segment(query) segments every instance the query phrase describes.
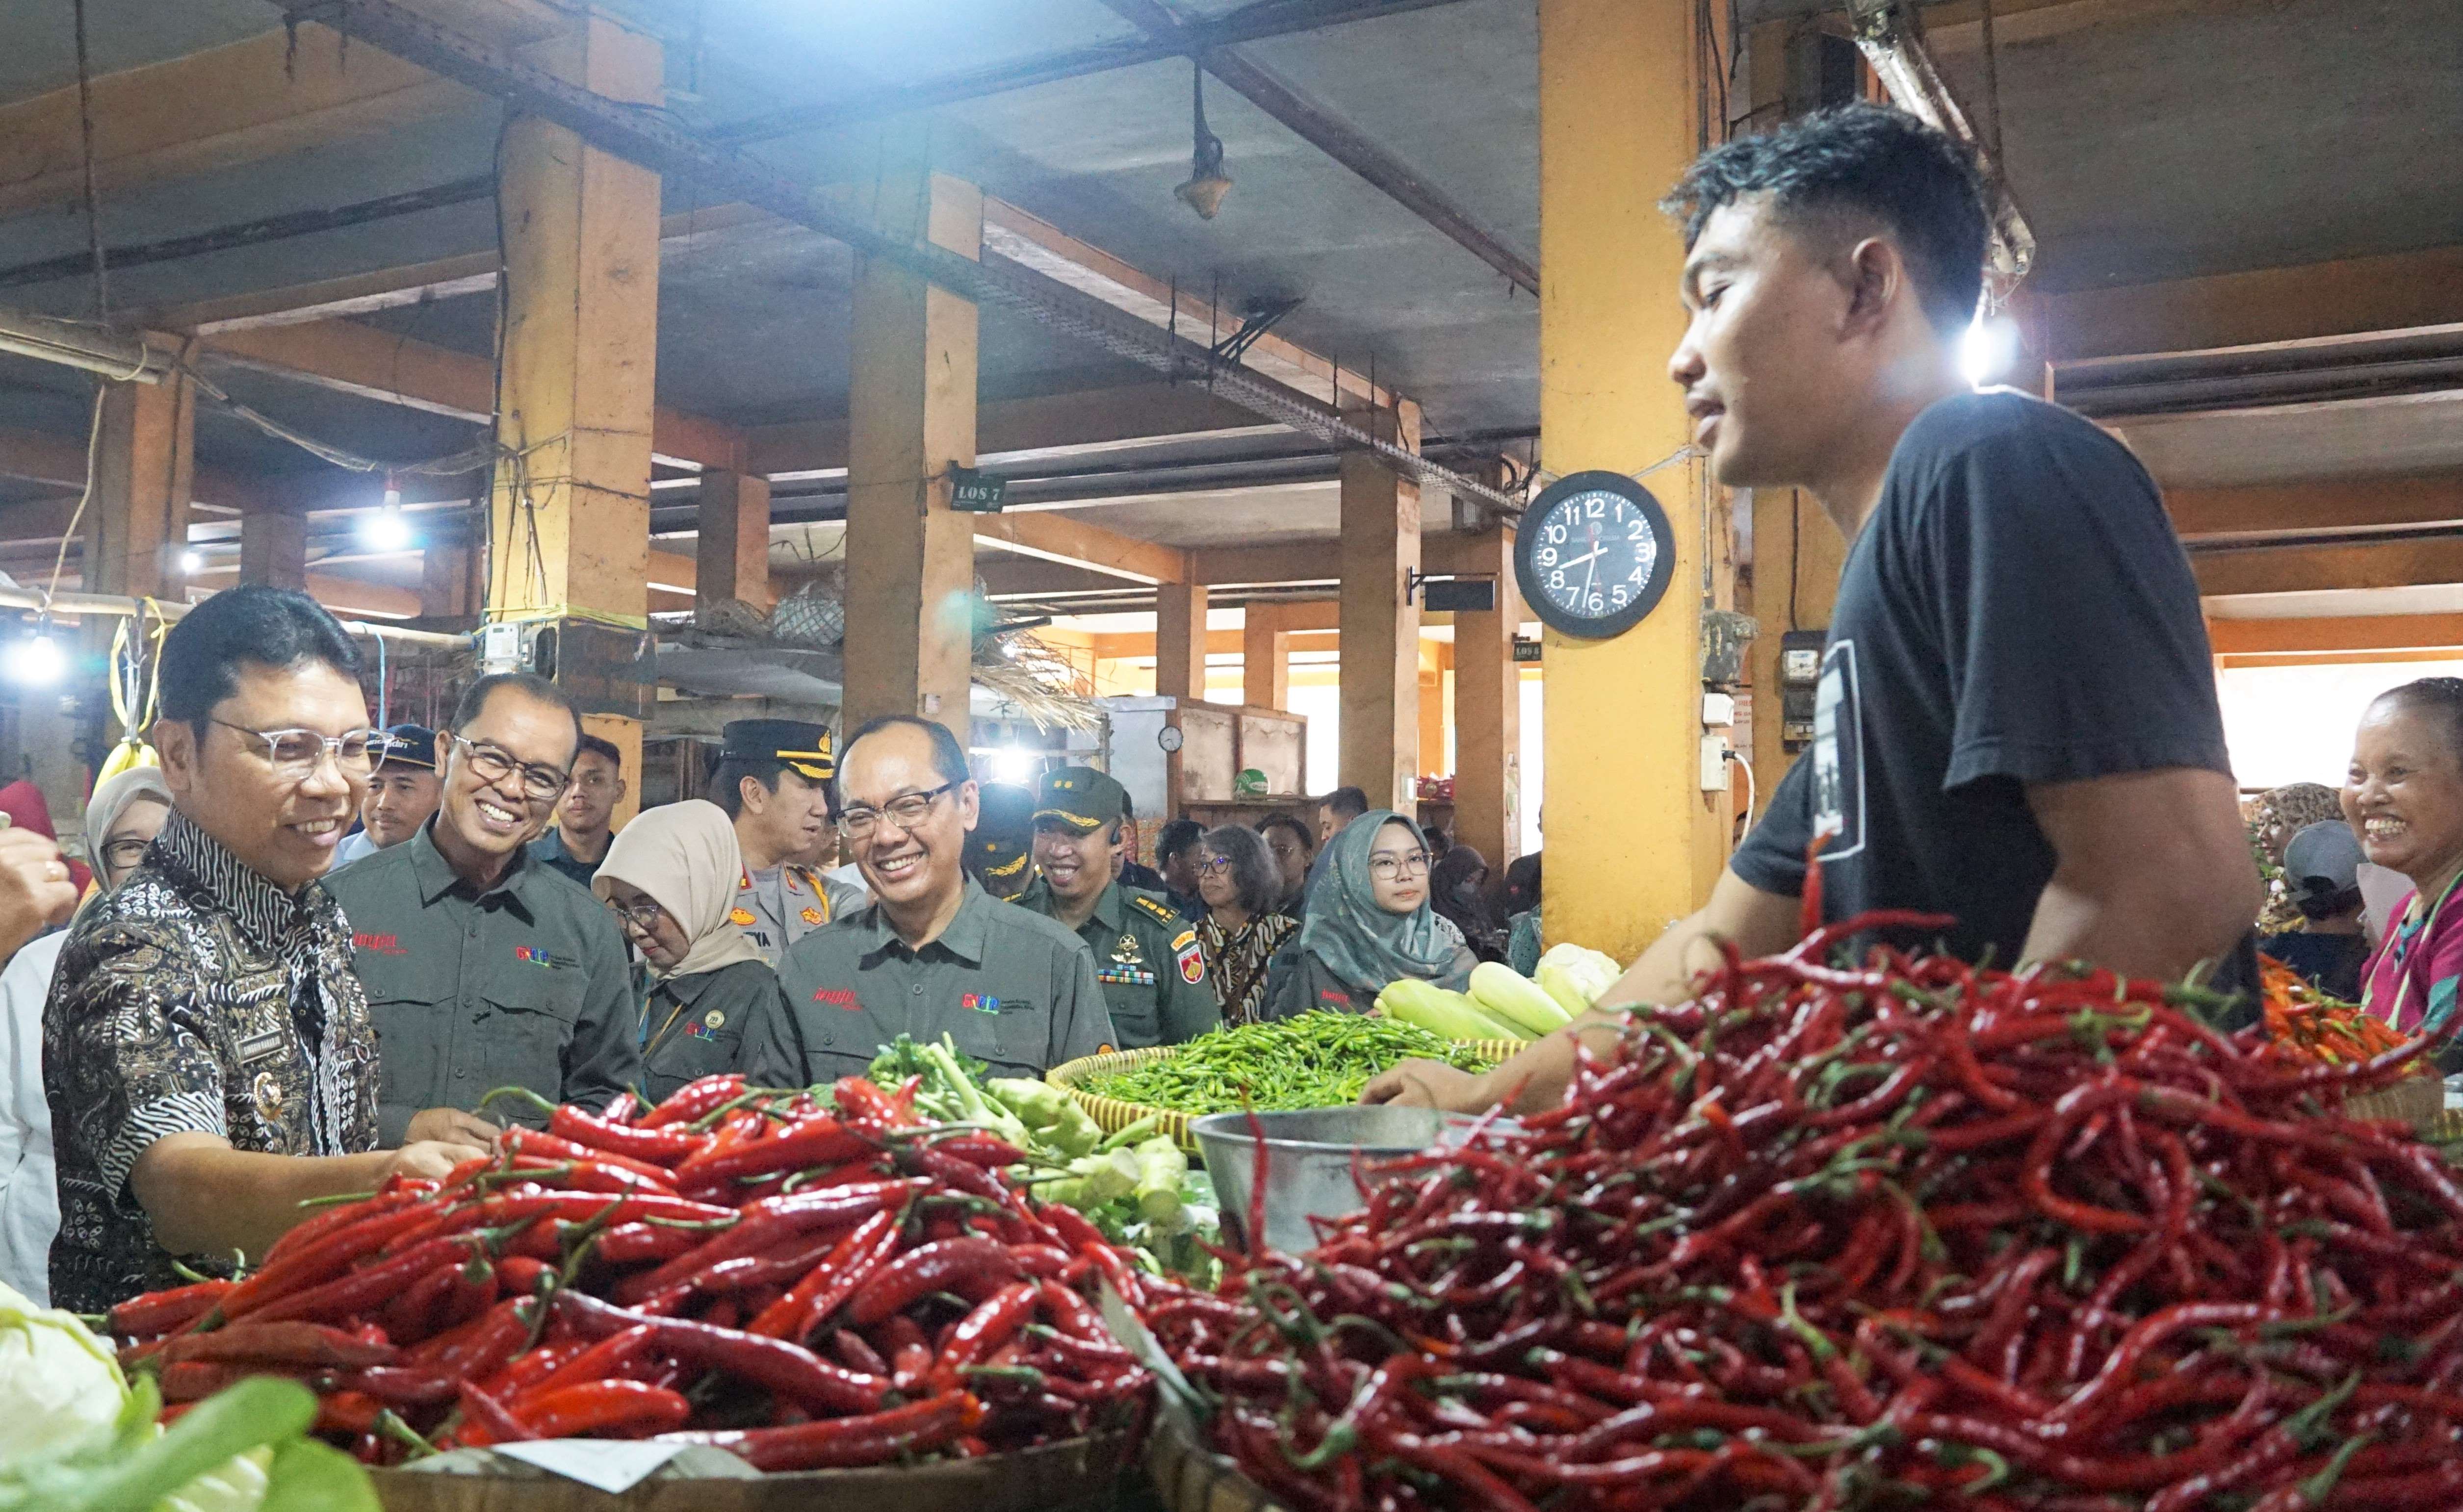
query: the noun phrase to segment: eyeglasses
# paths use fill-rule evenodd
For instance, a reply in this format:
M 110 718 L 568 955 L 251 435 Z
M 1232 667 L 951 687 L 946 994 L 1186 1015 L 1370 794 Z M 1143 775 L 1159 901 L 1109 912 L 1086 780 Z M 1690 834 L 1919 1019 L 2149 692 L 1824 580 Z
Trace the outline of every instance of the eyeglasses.
M 525 795 L 535 801 L 552 799 L 562 793 L 572 779 L 567 772 L 550 766 L 523 763 L 498 746 L 474 742 L 448 732 L 448 738 L 468 753 L 470 767 L 485 781 L 492 785 L 518 771 Z
M 646 934 L 653 934 L 660 919 L 665 916 L 665 910 L 657 901 L 645 897 L 629 904 L 621 903 L 610 898 L 606 905 L 621 923 L 638 929 Z
M 345 774 L 365 773 L 392 748 L 393 741 L 384 731 L 367 728 L 354 729 L 337 737 L 303 728 L 262 730 L 209 717 L 208 722 L 251 738 L 278 774 L 295 782 L 311 776 L 324 758 L 330 756 Z
M 1279 843 L 1269 843 L 1269 849 L 1275 857 L 1286 860 L 1310 854 L 1307 851 L 1296 842 L 1287 841 Z
M 105 863 L 115 871 L 125 871 L 141 863 L 151 844 L 148 838 L 130 836 L 106 842 L 101 848 L 100 854 Z
M 936 800 L 959 785 L 953 781 L 927 790 L 900 794 L 878 809 L 865 806 L 853 806 L 844 810 L 839 821 L 842 832 L 851 838 L 860 839 L 869 836 L 884 819 L 903 832 L 910 832 L 928 816 Z
M 1229 856 L 1212 856 L 1201 859 L 1197 868 L 1201 875 L 1217 875 L 1232 873 L 1233 863 Z
M 1427 851 L 1415 851 L 1406 853 L 1373 853 L 1369 859 L 1368 868 L 1373 876 L 1388 880 L 1404 875 L 1424 875 L 1429 871 L 1431 859 Z

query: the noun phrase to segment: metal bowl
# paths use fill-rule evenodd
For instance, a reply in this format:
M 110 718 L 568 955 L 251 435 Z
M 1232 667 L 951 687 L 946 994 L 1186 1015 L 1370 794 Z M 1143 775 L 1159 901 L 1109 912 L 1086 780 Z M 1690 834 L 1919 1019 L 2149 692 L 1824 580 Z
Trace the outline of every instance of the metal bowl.
M 1275 1248 L 1296 1253 L 1314 1247 L 1317 1240 L 1309 1219 L 1340 1217 L 1364 1206 L 1354 1169 L 1416 1153 L 1441 1142 L 1449 1129 L 1471 1125 L 1472 1120 L 1428 1109 L 1382 1105 L 1255 1112 L 1255 1126 L 1263 1128 L 1267 1162 L 1264 1222 L 1266 1241 Z M 1220 1204 L 1227 1235 L 1236 1237 L 1247 1220 L 1256 1144 L 1250 1112 L 1224 1112 L 1197 1118 L 1190 1125 Z

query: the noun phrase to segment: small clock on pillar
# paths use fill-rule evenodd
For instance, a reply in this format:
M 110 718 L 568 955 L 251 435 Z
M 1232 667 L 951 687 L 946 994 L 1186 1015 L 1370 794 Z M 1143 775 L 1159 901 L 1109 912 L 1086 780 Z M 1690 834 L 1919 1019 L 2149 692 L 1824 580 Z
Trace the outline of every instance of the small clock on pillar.
M 1667 513 L 1648 490 L 1624 474 L 1595 469 L 1572 474 L 1552 483 L 1523 513 L 1515 540 L 1515 572 L 1523 597 L 1544 623 L 1577 638 L 1604 639 L 1620 635 L 1643 619 L 1664 596 L 1675 568 L 1674 545 Z

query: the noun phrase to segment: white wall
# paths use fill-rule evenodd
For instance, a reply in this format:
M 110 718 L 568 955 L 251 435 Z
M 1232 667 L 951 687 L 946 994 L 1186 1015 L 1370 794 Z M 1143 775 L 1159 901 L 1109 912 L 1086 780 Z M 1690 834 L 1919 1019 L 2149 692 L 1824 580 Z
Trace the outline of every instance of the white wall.
M 2243 788 L 2265 788 L 2304 781 L 2339 787 L 2348 764 L 2354 732 L 2366 704 L 2386 690 L 2421 677 L 2463 676 L 2463 660 L 2228 668 L 2218 676 L 2220 702 L 2235 779 Z

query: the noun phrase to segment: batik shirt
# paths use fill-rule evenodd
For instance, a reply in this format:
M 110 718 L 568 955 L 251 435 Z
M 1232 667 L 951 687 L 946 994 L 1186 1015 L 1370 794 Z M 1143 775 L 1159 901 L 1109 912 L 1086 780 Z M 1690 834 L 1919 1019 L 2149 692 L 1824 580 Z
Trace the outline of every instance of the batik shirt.
M 317 882 L 292 894 L 275 887 L 175 810 L 136 873 L 116 892 L 97 899 L 77 919 L 55 972 L 44 1014 L 45 1086 L 54 1122 L 62 1223 L 49 1259 L 54 1306 L 90 1313 L 179 1279 L 128 1183 L 133 1165 L 155 1141 L 183 1132 L 218 1135 L 242 1152 L 324 1157 L 376 1149 L 376 1045 L 341 911 Z M 192 1258 L 198 1267 L 229 1266 L 229 1256 Z

